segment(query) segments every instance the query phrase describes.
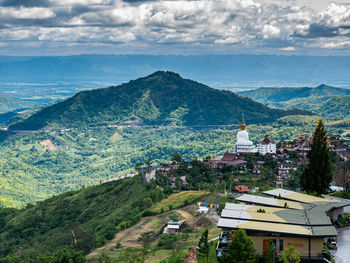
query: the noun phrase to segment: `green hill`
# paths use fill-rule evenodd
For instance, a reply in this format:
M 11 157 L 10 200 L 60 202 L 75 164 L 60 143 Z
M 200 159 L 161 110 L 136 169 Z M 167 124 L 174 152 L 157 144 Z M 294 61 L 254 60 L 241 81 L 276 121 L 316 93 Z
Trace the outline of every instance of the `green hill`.
M 295 99 L 314 97 L 328 97 L 344 95 L 350 95 L 350 90 L 339 88 L 334 87 L 323 84 L 316 87 L 310 87 L 294 88 L 288 87 L 282 88 L 264 87 L 253 90 L 239 92 L 237 93 L 243 96 L 246 96 L 260 102 L 282 102 L 289 101 Z
M 129 121 L 133 121 L 139 124 L 173 124 L 189 126 L 196 125 L 212 125 L 240 123 L 242 113 L 246 113 L 246 122 L 251 123 L 264 123 L 272 121 L 279 117 L 290 114 L 284 111 L 273 110 L 248 98 L 241 97 L 229 91 L 218 90 L 188 79 L 184 79 L 176 73 L 159 71 L 145 77 L 117 86 L 80 92 L 73 97 L 64 101 L 42 109 L 24 120 L 10 126 L 9 130 L 27 130 L 40 129 L 47 126 L 56 127 L 78 127 L 82 125 L 97 125 L 115 123 L 125 123 Z
M 31 108 L 37 105 L 37 103 L 32 101 L 28 101 L 16 99 L 5 97 L 0 97 L 0 114 L 9 112 L 21 109 L 30 108 Z
M 62 262 L 81 262 L 83 261 L 58 260 L 58 256 L 63 253 L 67 254 L 63 249 L 70 250 L 70 254 L 79 253 L 86 255 L 95 248 L 105 245 L 107 241 L 112 239 L 116 233 L 136 224 L 142 217 L 159 214 L 194 202 L 199 198 L 210 193 L 205 191 L 187 191 L 175 194 L 166 194 L 154 183 L 144 184 L 140 176 L 89 187 L 84 187 L 79 190 L 67 192 L 47 199 L 34 205 L 29 205 L 20 210 L 5 208 L 0 208 L 0 262 L 43 262 L 47 263 Z M 20 260 L 10 261 L 10 257 L 16 253 L 19 248 L 21 252 Z M 6 259 L 1 259 L 6 256 Z
M 143 184 L 140 177 L 133 178 L 86 188 L 76 191 L 67 192 L 38 203 L 34 205 L 29 205 L 21 210 L 0 208 L 0 257 L 15 253 L 20 247 L 22 262 L 39 262 L 34 259 L 39 255 L 50 255 L 64 246 L 76 246 L 78 250 L 87 253 L 97 246 L 103 245 L 105 241 L 112 238 L 116 232 L 128 227 L 138 221 L 147 207 L 162 200 L 164 196 L 161 190 Z M 76 240 L 76 244 L 72 232 L 73 230 Z
M 311 111 L 317 114 L 321 114 L 320 106 L 335 96 L 350 95 L 350 89 L 338 88 L 322 84 L 322 85 L 312 88 L 313 87 L 292 88 L 288 87 L 284 88 L 275 88 L 265 87 L 254 90 L 239 92 L 238 95 L 246 96 L 250 98 L 259 102 L 263 103 L 268 106 L 280 109 L 291 109 L 296 108 L 308 111 Z M 337 111 L 333 113 L 335 117 L 341 117 L 342 113 Z
M 319 111 L 321 115 L 325 117 L 342 118 L 349 118 L 350 116 L 350 95 L 346 96 L 340 96 L 334 97 L 331 99 L 327 101 L 321 106 Z

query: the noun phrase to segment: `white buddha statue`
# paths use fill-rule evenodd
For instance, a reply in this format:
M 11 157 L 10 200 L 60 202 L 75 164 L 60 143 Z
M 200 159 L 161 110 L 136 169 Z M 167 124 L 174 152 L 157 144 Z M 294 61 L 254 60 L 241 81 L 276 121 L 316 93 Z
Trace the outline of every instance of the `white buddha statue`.
M 246 127 L 244 118 L 244 114 L 243 113 L 242 119 L 242 123 L 240 126 L 240 130 L 237 134 L 237 141 L 235 145 L 235 152 L 238 153 L 250 153 L 257 152 L 257 148 L 253 145 L 253 142 L 249 140 L 249 135 L 247 131 L 246 132 Z

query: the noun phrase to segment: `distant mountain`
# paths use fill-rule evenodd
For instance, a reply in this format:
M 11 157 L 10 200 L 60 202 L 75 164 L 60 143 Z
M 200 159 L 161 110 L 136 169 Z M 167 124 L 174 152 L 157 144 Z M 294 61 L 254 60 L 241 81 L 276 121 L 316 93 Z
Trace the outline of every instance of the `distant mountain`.
M 316 87 L 288 88 L 290 87 L 282 88 L 264 87 L 253 90 L 238 92 L 240 95 L 249 97 L 257 101 L 265 103 L 266 102 L 282 102 L 289 101 L 293 99 L 305 98 L 312 97 L 328 97 L 343 95 L 350 95 L 350 90 L 341 88 L 337 88 L 323 84 Z
M 10 98 L 4 97 L 0 97 L 0 114 L 1 114 L 13 111 L 20 109 L 31 108 L 37 105 L 37 103 L 32 101 L 21 100 Z
M 347 96 L 340 96 L 334 97 L 322 104 L 319 110 L 320 114 L 325 117 L 342 118 L 349 118 L 350 116 L 350 97 L 349 95 Z
M 111 123 L 125 123 L 129 122 L 141 124 L 152 124 L 167 125 L 171 124 L 188 126 L 195 125 L 216 125 L 240 123 L 242 114 L 246 113 L 246 122 L 251 123 L 264 123 L 276 120 L 278 117 L 290 114 L 295 114 L 300 112 L 289 112 L 271 109 L 250 99 L 239 96 L 229 91 L 215 89 L 188 79 L 184 79 L 178 74 L 171 72 L 158 71 L 146 77 L 137 79 L 118 86 L 80 92 L 73 97 L 38 111 L 26 119 L 10 126 L 10 130 L 23 130 L 39 129 L 47 126 L 76 127 L 80 125 L 97 125 Z
M 0 80 L 13 81 L 39 81 L 86 80 L 112 82 L 118 83 L 150 74 L 157 70 L 167 70 L 179 73 L 187 78 L 194 79 L 206 83 L 217 83 L 217 87 L 221 86 L 230 87 L 244 85 L 253 87 L 260 83 L 266 83 L 265 85 L 294 83 L 350 83 L 350 75 L 348 74 L 350 66 L 350 59 L 346 56 L 292 56 L 270 55 L 211 55 L 189 56 L 165 55 L 81 55 L 77 56 L 37 57 L 12 57 L 0 56 Z
M 240 95 L 246 96 L 264 104 L 271 107 L 282 109 L 288 109 L 297 108 L 310 111 L 319 114 L 319 107 L 324 103 L 335 96 L 350 95 L 350 89 L 337 88 L 323 84 L 316 87 L 289 88 L 291 87 L 281 88 L 264 87 L 254 90 L 245 91 L 237 93 Z

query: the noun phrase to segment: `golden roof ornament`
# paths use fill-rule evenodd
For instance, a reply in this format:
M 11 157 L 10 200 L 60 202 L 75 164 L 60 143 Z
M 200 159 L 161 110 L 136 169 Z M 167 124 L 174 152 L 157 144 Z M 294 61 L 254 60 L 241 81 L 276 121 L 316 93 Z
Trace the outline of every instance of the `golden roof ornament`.
M 317 123 L 316 128 L 319 128 L 321 124 L 322 121 L 320 117 L 319 116 Z
M 242 131 L 246 129 L 246 127 L 244 117 L 244 112 L 242 115 L 242 124 L 240 126 L 240 130 L 242 130 Z

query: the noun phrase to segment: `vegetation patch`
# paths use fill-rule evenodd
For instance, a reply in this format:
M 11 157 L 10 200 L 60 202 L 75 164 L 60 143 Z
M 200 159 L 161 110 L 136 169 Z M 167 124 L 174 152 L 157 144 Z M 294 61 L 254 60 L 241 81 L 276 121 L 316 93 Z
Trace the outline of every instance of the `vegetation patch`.
M 194 202 L 199 198 L 204 196 L 210 194 L 210 192 L 204 191 L 183 191 L 185 192 L 181 192 L 170 195 L 169 197 L 163 200 L 152 208 L 153 213 L 160 213 L 171 210 L 175 208 L 181 207 L 187 205 L 188 205 Z

